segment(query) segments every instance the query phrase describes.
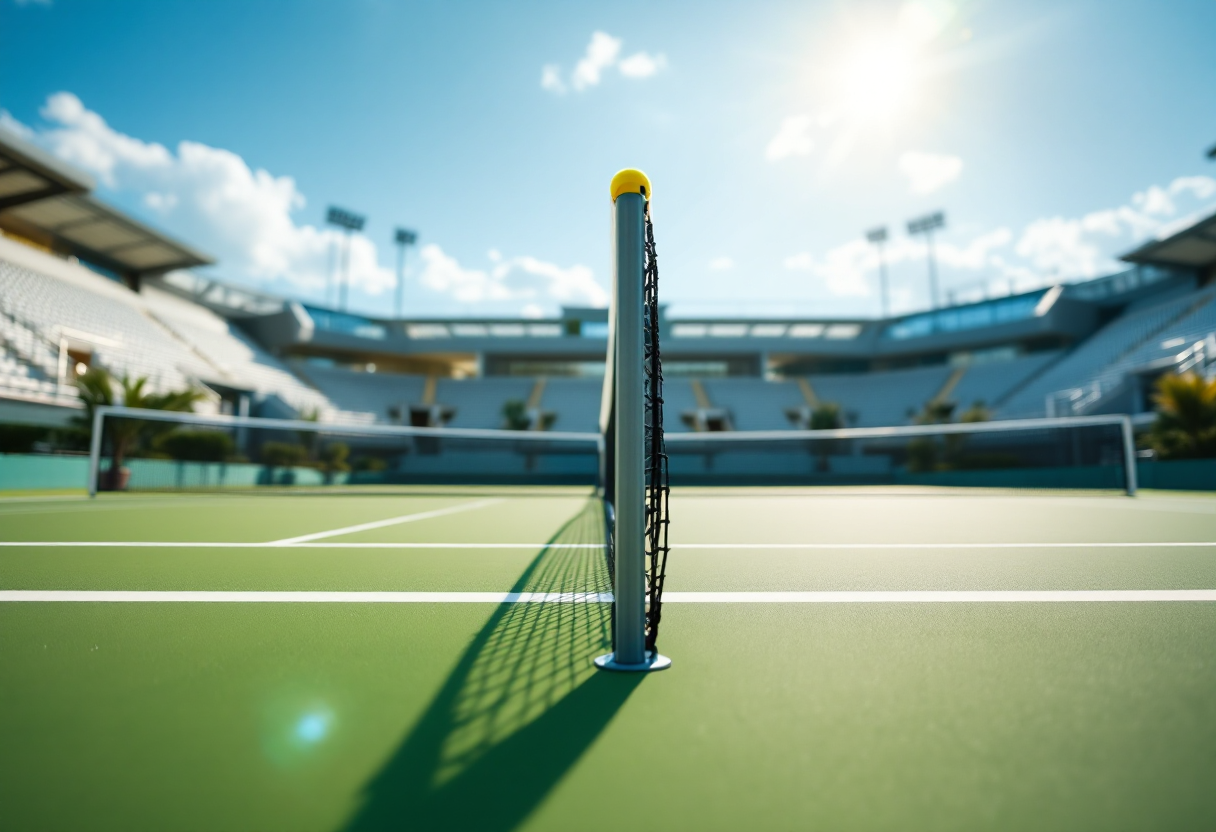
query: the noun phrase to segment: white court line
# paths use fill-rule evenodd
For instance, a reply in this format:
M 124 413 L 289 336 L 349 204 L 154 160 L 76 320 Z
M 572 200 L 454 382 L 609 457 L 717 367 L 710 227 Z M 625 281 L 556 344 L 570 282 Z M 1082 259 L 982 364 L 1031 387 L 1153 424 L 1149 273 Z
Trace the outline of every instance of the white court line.
M 603 549 L 606 544 L 584 543 L 405 542 L 314 542 L 292 543 L 287 541 L 253 542 L 130 541 L 0 541 L 0 547 L 101 548 L 239 548 L 396 549 L 535 549 L 548 548 Z M 988 549 L 1212 548 L 1216 546 L 1216 541 L 1118 542 L 928 543 L 683 543 L 670 545 L 672 550 L 919 550 Z M 388 525 L 436 516 L 436 511 L 377 523 Z M 348 533 L 357 527 L 353 528 L 321 534 Z M 457 508 L 462 509 L 477 507 L 471 505 Z
M 548 603 L 607 603 L 613 600 L 612 593 L 479 592 L 275 591 L 124 591 L 0 590 L 0 602 L 130 602 L 245 603 Z
M 469 511 L 502 502 L 501 498 L 475 501 L 426 512 L 417 513 L 376 521 L 305 535 L 269 542 L 270 546 L 287 546 L 330 537 L 370 530 Z
M 613 601 L 612 593 L 408 592 L 240 591 L 133 591 L 16 590 L 0 591 L 0 602 L 96 602 L 281 603 L 606 603 Z M 1216 601 L 1216 589 L 1197 590 L 1160 590 L 894 591 L 718 592 L 672 592 L 664 594 L 664 601 L 671 603 L 776 603 L 780 604 L 905 603 L 1209 602 Z
M 1136 542 L 1119 541 L 1115 542 L 1036 542 L 960 543 L 956 542 L 938 543 L 705 543 L 689 543 L 671 544 L 670 549 L 795 549 L 818 550 L 858 549 L 896 550 L 911 549 L 1008 549 L 1111 548 L 1180 547 L 1216 547 L 1216 542 L 1210 541 L 1176 542 Z
M 105 541 L 95 542 L 68 541 L 58 542 L 35 541 L 0 541 L 0 547 L 38 548 L 243 548 L 310 549 L 517 549 L 525 550 L 548 549 L 604 549 L 606 544 L 560 543 L 456 543 L 388 542 L 354 543 L 332 542 L 288 544 L 277 542 L 246 543 L 238 542 L 192 542 L 184 541 L 154 542 L 146 541 L 124 542 Z

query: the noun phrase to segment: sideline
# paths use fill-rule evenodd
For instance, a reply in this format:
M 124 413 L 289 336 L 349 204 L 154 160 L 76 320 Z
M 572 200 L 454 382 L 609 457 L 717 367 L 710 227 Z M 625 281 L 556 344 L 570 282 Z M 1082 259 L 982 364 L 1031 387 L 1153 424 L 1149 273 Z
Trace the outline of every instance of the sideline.
M 503 502 L 502 498 L 480 500 L 425 512 L 417 513 L 330 530 L 268 542 L 267 546 L 288 546 L 335 536 L 382 528 L 390 526 L 450 515 L 476 509 Z

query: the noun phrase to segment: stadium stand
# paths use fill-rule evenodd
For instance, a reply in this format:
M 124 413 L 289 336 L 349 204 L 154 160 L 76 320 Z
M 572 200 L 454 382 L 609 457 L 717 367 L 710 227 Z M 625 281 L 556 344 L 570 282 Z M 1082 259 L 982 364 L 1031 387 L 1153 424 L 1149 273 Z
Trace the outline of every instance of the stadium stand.
M 1118 363 L 1195 309 L 1201 295 L 1190 293 L 1160 302 L 1140 304 L 1137 308 L 1113 320 L 1059 361 L 995 404 L 1004 418 L 1035 418 L 1047 415 L 1047 399 L 1049 395 L 1095 383 L 1107 369 Z
M 819 401 L 840 404 L 849 426 L 868 427 L 906 424 L 924 405 L 935 397 L 950 376 L 953 368 L 946 366 L 928 367 L 868 374 L 815 375 L 807 378 Z
M 1216 292 L 1200 293 L 1184 315 L 1161 330 L 1154 336 L 1108 367 L 1096 380 L 1102 389 L 1110 389 L 1118 385 L 1128 372 L 1141 368 L 1172 364 L 1179 354 L 1193 347 L 1196 343 L 1203 342 L 1216 331 Z
M 588 432 L 597 431 L 601 401 L 603 378 L 579 378 L 555 377 L 547 380 L 542 401 L 543 410 L 554 413 L 557 417 L 552 428 L 563 431 Z
M 337 367 L 326 367 L 315 364 L 295 364 L 297 371 L 309 380 L 333 402 L 346 410 L 366 413 L 383 422 L 400 422 L 405 408 L 422 403 L 426 380 L 425 376 L 359 372 Z
M 212 366 L 219 370 L 227 384 L 253 392 L 261 397 L 276 395 L 298 413 L 316 412 L 343 417 L 343 421 L 374 421 L 373 416 L 356 412 L 339 411 L 325 395 L 303 383 L 288 369 L 254 342 L 234 325 L 207 309 L 151 287 L 146 287 L 141 294 L 150 315 Z
M 789 381 L 768 381 L 756 378 L 716 378 L 704 380 L 703 384 L 712 401 L 730 411 L 732 427 L 737 430 L 776 430 L 789 429 L 792 425 L 785 413 L 787 409 L 800 407 L 807 404 L 797 384 Z
M 534 379 L 515 377 L 501 377 L 463 380 L 451 379 L 440 379 L 437 388 L 437 403 L 454 408 L 454 413 L 447 425 L 454 428 L 470 428 L 495 429 L 504 427 L 503 407 L 510 400 L 527 401 L 534 385 Z
M 206 309 L 148 287 L 140 294 L 87 269 L 0 237 L 0 339 L 7 359 L 0 370 L 5 388 L 28 391 L 63 401 L 76 397 L 61 361 L 61 352 L 70 345 L 87 355 L 90 366 L 101 366 L 117 376 L 146 376 L 153 391 L 169 391 L 195 384 L 247 390 L 261 397 L 277 396 L 294 411 L 317 410 L 327 419 L 367 421 L 370 416 L 340 412 L 326 397 L 305 384 L 229 322 Z M 212 395 L 202 409 L 216 409 L 219 397 Z
M 0 280 L 5 288 L 1 303 L 6 318 L 35 335 L 46 349 L 54 349 L 57 375 L 58 344 L 65 338 L 87 345 L 95 361 L 115 373 L 147 376 L 154 387 L 161 390 L 180 389 L 194 380 L 206 380 L 215 376 L 215 369 L 167 333 L 142 313 L 138 296 L 121 286 L 82 268 L 46 257 L 48 270 L 54 269 L 54 275 L 30 269 L 0 251 Z M 22 356 L 47 372 L 45 350 L 26 343 L 32 352 Z M 63 279 L 72 272 L 79 272 L 69 280 Z
M 1063 351 L 1052 350 L 1018 357 L 1011 360 L 977 364 L 968 367 L 948 398 L 964 409 L 980 401 L 990 408 L 1014 389 L 1062 357 Z

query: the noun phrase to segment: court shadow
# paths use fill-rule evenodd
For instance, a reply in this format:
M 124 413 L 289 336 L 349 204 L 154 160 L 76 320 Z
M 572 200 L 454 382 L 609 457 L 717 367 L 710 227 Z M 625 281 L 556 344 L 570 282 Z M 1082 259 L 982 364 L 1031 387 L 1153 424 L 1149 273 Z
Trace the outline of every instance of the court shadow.
M 638 675 L 602 673 L 593 668 L 591 658 L 610 649 L 610 605 L 603 603 L 503 603 L 477 635 L 417 724 L 378 774 L 365 785 L 362 804 L 344 828 L 353 832 L 395 829 L 500 831 L 513 830 L 536 808 L 600 734 L 641 681 Z M 611 591 L 603 550 L 570 548 L 569 543 L 603 543 L 603 512 L 598 500 L 590 500 L 584 510 L 569 520 L 529 566 L 511 591 L 579 593 Z

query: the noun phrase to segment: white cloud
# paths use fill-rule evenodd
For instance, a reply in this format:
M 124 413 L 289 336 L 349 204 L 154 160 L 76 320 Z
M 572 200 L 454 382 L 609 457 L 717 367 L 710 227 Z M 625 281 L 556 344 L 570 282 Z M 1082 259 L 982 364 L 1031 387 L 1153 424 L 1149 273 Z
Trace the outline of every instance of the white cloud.
M 641 79 L 651 77 L 666 66 L 666 56 L 662 53 L 652 56 L 645 52 L 639 52 L 621 60 L 619 66 L 620 73 L 627 78 Z
M 1019 235 L 1004 226 L 975 236 L 963 243 L 935 239 L 934 253 L 941 273 L 943 290 L 984 286 L 1007 292 L 1011 284 L 1023 291 L 1058 281 L 1082 279 L 1112 273 L 1128 267 L 1115 258 L 1148 237 L 1170 234 L 1216 208 L 1216 179 L 1204 176 L 1178 178 L 1166 186 L 1153 186 L 1133 195 L 1126 205 L 1091 212 L 1079 217 L 1046 217 L 1029 222 Z M 875 283 L 879 257 L 875 248 L 859 238 L 837 246 L 820 257 L 804 252 L 785 257 L 783 264 L 787 270 L 809 272 L 830 296 L 855 296 L 869 294 L 871 281 Z M 923 271 L 927 250 L 923 240 L 896 235 L 884 246 L 883 255 L 891 271 L 893 298 L 909 276 L 917 296 L 924 297 Z M 1175 217 L 1182 208 L 1196 208 L 1187 215 Z M 906 270 L 916 263 L 916 272 Z
M 929 194 L 958 179 L 963 167 L 963 161 L 956 156 L 909 151 L 902 154 L 898 161 L 899 170 L 908 178 L 911 192 L 915 194 Z
M 559 95 L 565 93 L 567 88 L 561 77 L 561 73 L 560 66 L 553 64 L 549 64 L 542 67 L 541 88 Z
M 707 265 L 710 270 L 720 271 L 729 270 L 733 268 L 735 264 L 732 258 L 728 256 L 719 256 L 711 259 Z
M 666 67 L 667 59 L 663 53 L 652 55 L 646 52 L 639 52 L 624 58 L 620 57 L 622 40 L 602 31 L 596 31 L 592 35 L 583 56 L 576 64 L 567 81 L 563 76 L 561 66 L 557 64 L 548 64 L 542 67 L 541 80 L 542 89 L 561 96 L 570 89 L 580 92 L 600 84 L 606 71 L 615 67 L 623 77 L 634 79 L 644 79 L 654 75 Z
M 36 137 L 34 131 L 29 127 L 16 119 L 6 109 L 0 109 L 0 127 L 26 140 L 32 140 Z
M 829 250 L 822 260 L 805 252 L 786 257 L 783 261 L 784 267 L 789 270 L 809 272 L 823 284 L 829 294 L 835 296 L 867 296 L 870 292 L 865 271 L 877 267 L 877 255 L 872 246 L 860 238 Z
M 227 277 L 282 282 L 296 290 L 319 292 L 328 285 L 331 250 L 343 240 L 337 230 L 296 223 L 293 214 L 307 204 L 292 178 L 252 168 L 234 152 L 189 141 L 180 142 L 174 150 L 118 132 L 69 92 L 51 95 L 41 113 L 50 126 L 31 130 L 0 111 L 0 123 L 7 123 L 69 162 L 85 168 L 114 191 L 134 193 L 176 235 L 218 258 L 220 272 Z M 489 256 L 494 263 L 492 272 L 464 269 L 434 244 L 422 248 L 422 285 L 458 303 L 511 302 L 517 310 L 520 302 L 606 304 L 606 295 L 588 268 L 579 265 L 563 268 L 529 256 L 506 259 L 492 249 Z M 377 247 L 368 237 L 358 234 L 350 236 L 349 273 L 351 287 L 370 295 L 379 295 L 397 284 L 393 270 L 380 265 Z
M 796 115 L 784 119 L 777 133 L 766 147 L 766 156 L 769 161 L 777 161 L 791 156 L 811 154 L 814 144 L 809 132 L 812 125 L 812 118 L 808 115 Z
M 576 64 L 571 80 L 571 86 L 577 91 L 600 84 L 602 71 L 616 64 L 620 52 L 621 40 L 601 31 L 596 31 L 592 35 L 583 58 Z
M 447 254 L 436 244 L 428 244 L 421 249 L 421 284 L 434 292 L 449 296 L 463 304 L 496 304 L 525 302 L 525 310 L 529 305 L 539 309 L 541 303 L 573 305 L 606 306 L 608 298 L 606 291 L 596 282 L 590 269 L 580 264 L 565 268 L 528 256 L 495 259 L 490 270 L 463 267 L 454 257 Z

